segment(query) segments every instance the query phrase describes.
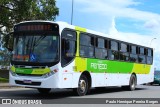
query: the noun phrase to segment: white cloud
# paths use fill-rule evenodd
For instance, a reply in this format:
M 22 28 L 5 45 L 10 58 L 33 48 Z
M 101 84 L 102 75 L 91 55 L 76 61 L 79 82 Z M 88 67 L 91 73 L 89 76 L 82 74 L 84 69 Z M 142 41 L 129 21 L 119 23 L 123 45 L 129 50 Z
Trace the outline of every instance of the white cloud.
M 84 7 L 80 9 L 83 12 L 96 13 L 106 16 L 106 15 L 109 16 L 114 15 L 112 16 L 119 17 L 126 17 L 140 20 L 145 21 L 147 21 L 151 19 L 155 19 L 160 18 L 160 15 L 153 13 L 145 11 L 141 11 L 134 8 L 130 8 L 130 6 L 138 5 L 142 4 L 138 2 L 134 2 L 133 0 L 77 0 L 75 1 L 84 5 Z
M 151 31 L 152 31 L 153 34 L 160 35 L 160 19 L 152 19 L 148 21 L 147 20 L 144 24 L 144 27 Z
M 113 16 L 117 18 L 118 17 L 123 18 L 127 18 L 132 19 L 138 22 L 141 22 L 142 24 L 143 25 L 139 24 L 137 27 L 137 28 L 141 28 L 142 30 L 146 31 L 146 29 L 155 35 L 159 35 L 160 33 L 160 14 L 155 13 L 146 11 L 142 11 L 132 7 L 131 6 L 141 5 L 143 3 L 137 2 L 132 1 L 134 0 L 76 0 L 75 3 L 82 5 L 80 6 L 79 7 L 79 11 L 85 13 L 92 14 L 96 14 L 97 16 L 95 17 L 108 17 L 112 18 Z
M 129 32 L 129 33 L 117 31 L 115 22 L 115 18 L 113 18 L 111 24 L 112 22 L 112 25 L 109 30 L 110 31 L 109 34 L 111 37 L 126 41 L 133 43 L 138 44 L 149 47 L 153 47 L 154 48 L 156 44 L 153 43 L 155 43 L 155 39 L 154 42 L 150 40 L 154 39 L 152 38 L 158 38 L 158 34 L 157 36 L 155 35 L 156 36 L 150 35 L 143 35 L 136 33 Z
M 117 18 L 117 17 L 124 18 L 130 18 L 137 21 L 137 22 L 141 22 L 145 24 L 140 25 L 140 23 L 137 27 L 142 29 L 142 30 L 146 31 L 146 29 L 152 33 L 154 35 L 160 35 L 160 14 L 155 13 L 146 11 L 142 11 L 132 7 L 143 4 L 139 2 L 135 2 L 134 0 L 75 0 L 75 4 L 82 5 L 78 8 L 80 12 L 91 14 L 96 14 L 97 16 L 95 17 L 108 17 L 112 18 L 113 16 Z
M 147 28 L 154 28 L 158 26 L 160 26 L 160 22 L 158 20 L 152 19 L 148 21 L 143 25 Z
M 130 42 L 146 46 L 150 46 L 154 48 L 155 48 L 155 59 L 156 67 L 160 69 L 160 63 L 159 65 L 160 59 L 160 49 L 159 42 L 160 40 L 158 35 L 160 34 L 160 16 L 159 14 L 146 11 L 142 11 L 135 8 L 137 5 L 141 5 L 143 3 L 137 2 L 136 2 L 133 0 L 74 0 L 75 16 L 76 18 L 73 20 L 79 20 L 76 22 L 83 22 L 88 23 L 86 24 L 90 26 L 87 28 L 91 29 L 105 33 L 109 33 L 111 37 Z M 145 31 L 146 31 L 147 28 L 150 32 L 150 34 L 146 35 L 142 35 L 137 33 L 129 32 L 126 33 L 126 32 L 117 31 L 115 21 L 118 17 L 122 18 L 126 18 L 134 20 L 134 22 L 138 22 L 134 24 L 136 24 L 137 28 L 140 28 Z M 83 17 L 76 17 L 80 14 L 83 14 Z M 65 1 L 70 1 L 71 3 L 71 0 L 62 0 Z M 82 28 L 83 27 L 87 26 L 86 25 L 82 25 Z M 151 40 L 154 38 L 158 38 L 155 40 Z M 139 23 L 140 21 L 141 25 Z M 80 24 L 77 25 L 79 25 L 81 26 Z

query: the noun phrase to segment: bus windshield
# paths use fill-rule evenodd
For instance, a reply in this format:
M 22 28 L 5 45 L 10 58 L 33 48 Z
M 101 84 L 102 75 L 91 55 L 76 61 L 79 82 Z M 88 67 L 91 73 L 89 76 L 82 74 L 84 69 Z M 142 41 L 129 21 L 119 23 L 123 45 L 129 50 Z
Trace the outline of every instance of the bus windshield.
M 52 34 L 34 35 L 29 34 L 27 35 L 15 35 L 14 38 L 14 47 L 12 61 L 23 62 L 32 62 L 47 63 L 54 62 L 58 61 L 59 56 L 58 55 L 58 45 L 59 37 Z

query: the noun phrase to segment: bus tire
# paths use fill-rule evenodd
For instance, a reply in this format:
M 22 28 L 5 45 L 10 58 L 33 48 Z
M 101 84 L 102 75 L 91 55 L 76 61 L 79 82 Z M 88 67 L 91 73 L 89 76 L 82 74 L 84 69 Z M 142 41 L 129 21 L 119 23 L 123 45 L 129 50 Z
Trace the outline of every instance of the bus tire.
M 37 91 L 38 89 L 39 93 L 44 94 L 48 94 L 51 90 L 51 88 L 38 88 Z
M 129 85 L 127 86 L 122 86 L 121 88 L 124 90 L 131 91 L 135 90 L 137 82 L 137 81 L 136 77 L 133 73 L 130 78 Z
M 137 84 L 137 80 L 135 75 L 133 73 L 130 78 L 129 85 L 129 90 L 131 91 L 135 90 Z
M 78 83 L 78 88 L 73 89 L 74 93 L 79 96 L 83 96 L 87 94 L 85 93 L 87 93 L 89 89 L 88 80 L 86 76 L 85 75 L 81 75 Z

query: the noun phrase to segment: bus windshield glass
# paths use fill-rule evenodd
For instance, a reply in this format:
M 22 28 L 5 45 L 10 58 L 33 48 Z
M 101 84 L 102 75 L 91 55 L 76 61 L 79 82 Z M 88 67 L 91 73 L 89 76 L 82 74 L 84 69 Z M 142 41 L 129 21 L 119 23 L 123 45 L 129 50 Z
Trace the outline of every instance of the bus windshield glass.
M 59 56 L 58 53 L 58 47 L 59 37 L 55 35 L 51 34 L 35 35 L 27 34 L 25 35 L 15 35 L 14 38 L 14 47 L 12 61 L 23 62 L 32 62 L 47 63 L 54 62 L 58 61 Z

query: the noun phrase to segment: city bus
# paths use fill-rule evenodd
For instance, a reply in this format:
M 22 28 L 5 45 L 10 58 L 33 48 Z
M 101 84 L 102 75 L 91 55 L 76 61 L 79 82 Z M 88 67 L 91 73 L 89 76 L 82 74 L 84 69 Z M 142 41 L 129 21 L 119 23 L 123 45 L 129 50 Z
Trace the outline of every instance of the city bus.
M 13 41 L 9 43 L 14 45 L 11 48 L 12 52 L 11 65 L 9 75 L 9 83 L 14 86 L 20 86 L 33 88 L 37 89 L 40 93 L 45 94 L 49 93 L 53 89 L 72 89 L 77 95 L 82 96 L 87 94 L 91 88 L 101 87 L 116 86 L 120 86 L 128 90 L 135 90 L 136 85 L 146 83 L 153 82 L 154 77 L 153 54 L 153 50 L 152 48 L 116 39 L 117 38 L 111 38 L 109 35 L 90 30 L 80 27 L 71 25 L 67 23 L 63 22 L 43 21 L 26 21 L 19 23 L 14 26 L 14 32 L 9 36 Z

